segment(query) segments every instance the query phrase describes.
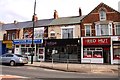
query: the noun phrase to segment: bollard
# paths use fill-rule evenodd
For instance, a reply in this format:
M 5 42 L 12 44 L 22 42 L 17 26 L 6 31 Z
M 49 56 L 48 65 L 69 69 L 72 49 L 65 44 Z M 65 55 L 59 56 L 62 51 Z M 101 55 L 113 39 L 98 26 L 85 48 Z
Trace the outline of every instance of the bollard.
M 69 61 L 67 58 L 67 70 L 68 72 L 68 67 Z
M 52 69 L 53 67 L 53 57 L 52 59 Z

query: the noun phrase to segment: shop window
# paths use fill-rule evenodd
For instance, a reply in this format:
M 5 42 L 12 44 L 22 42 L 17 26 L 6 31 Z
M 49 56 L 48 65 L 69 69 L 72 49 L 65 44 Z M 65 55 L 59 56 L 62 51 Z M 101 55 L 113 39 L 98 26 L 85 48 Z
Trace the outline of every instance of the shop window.
M 22 55 L 26 55 L 24 54 L 27 52 L 27 48 L 21 48 L 21 51 Z
M 23 45 L 22 43 L 21 47 L 25 47 L 24 43 Z
M 31 44 L 31 47 L 35 47 L 35 45 L 33 44 Z
M 19 48 L 19 45 L 16 45 L 16 48 Z
M 120 35 L 120 25 L 116 25 L 115 29 L 116 33 L 116 35 Z
M 103 56 L 103 52 L 102 48 L 84 48 L 83 57 L 84 58 L 102 58 Z
M 26 47 L 30 47 L 30 44 L 26 44 Z
M 86 58 L 92 58 L 92 51 L 84 51 L 83 57 Z
M 94 51 L 93 54 L 93 58 L 102 58 L 102 51 Z
M 85 25 L 85 36 L 91 36 L 91 26 L 89 25 Z
M 113 60 L 114 59 L 119 59 L 120 61 L 120 48 L 114 48 Z M 118 47 L 118 46 L 117 45 L 117 47 Z

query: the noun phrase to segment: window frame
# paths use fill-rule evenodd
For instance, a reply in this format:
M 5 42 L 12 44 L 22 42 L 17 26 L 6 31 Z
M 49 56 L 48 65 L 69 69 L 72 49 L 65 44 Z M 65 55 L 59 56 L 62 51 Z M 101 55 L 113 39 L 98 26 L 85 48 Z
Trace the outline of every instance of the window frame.
M 11 36 L 10 35 L 12 34 L 8 33 L 7 36 L 7 40 L 11 40 Z
M 120 24 L 115 24 L 115 35 L 120 35 L 120 34 L 117 34 L 117 28 L 118 30 L 117 26 L 119 26 L 120 29 Z
M 105 24 L 96 24 L 95 26 L 96 36 L 108 36 L 113 35 L 112 27 L 112 23 L 109 23 Z M 101 34 L 101 29 L 102 31 L 101 25 L 106 25 L 107 25 L 108 31 L 108 35 L 106 34 Z M 106 27 L 107 26 L 105 26 L 105 27 Z M 99 33 L 98 34 L 98 32 L 99 32 Z
M 102 21 L 106 20 L 106 11 L 103 9 L 102 8 L 99 12 L 99 17 L 101 22 Z
M 73 35 L 72 33 L 72 38 L 76 37 L 75 36 L 75 26 L 74 25 L 72 26 L 62 26 L 61 29 L 61 39 L 69 39 L 71 37 L 65 38 L 63 38 L 63 29 L 72 29 Z
M 91 29 L 91 25 L 83 25 L 85 26 L 85 36 L 87 36 L 87 28 L 86 27 L 90 26 L 89 27 L 90 30 L 88 31 L 90 32 L 89 36 L 91 36 L 91 31 L 92 33 Z

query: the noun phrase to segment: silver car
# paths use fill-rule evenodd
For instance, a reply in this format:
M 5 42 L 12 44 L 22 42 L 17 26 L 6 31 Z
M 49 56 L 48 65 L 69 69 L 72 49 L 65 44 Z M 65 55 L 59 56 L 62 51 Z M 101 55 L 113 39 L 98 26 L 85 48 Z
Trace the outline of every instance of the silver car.
M 18 54 L 8 53 L 4 54 L 0 57 L 0 62 L 3 63 L 7 63 L 11 65 L 12 66 L 16 65 L 17 64 L 23 64 L 23 65 L 28 63 L 28 59 L 27 58 L 22 56 L 23 55 Z

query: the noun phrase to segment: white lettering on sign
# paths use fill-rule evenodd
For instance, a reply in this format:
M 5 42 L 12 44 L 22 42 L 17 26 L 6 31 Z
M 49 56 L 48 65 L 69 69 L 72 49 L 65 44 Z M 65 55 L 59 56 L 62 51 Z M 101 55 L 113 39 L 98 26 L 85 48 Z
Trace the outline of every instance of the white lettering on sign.
M 96 39 L 89 39 L 88 38 L 87 43 L 96 43 Z
M 88 39 L 87 38 L 86 43 L 91 44 L 97 44 L 100 43 L 98 44 L 103 43 L 108 43 L 108 39 Z
M 108 39 L 98 39 L 98 43 L 108 43 Z

